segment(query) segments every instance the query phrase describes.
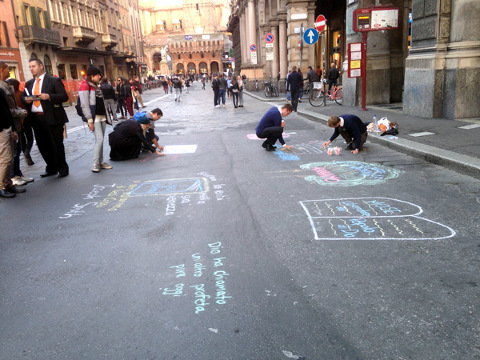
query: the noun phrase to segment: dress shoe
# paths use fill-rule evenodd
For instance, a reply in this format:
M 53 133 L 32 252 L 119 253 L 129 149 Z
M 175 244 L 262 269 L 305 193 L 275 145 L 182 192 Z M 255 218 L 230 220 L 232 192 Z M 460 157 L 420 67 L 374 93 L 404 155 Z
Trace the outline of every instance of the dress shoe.
M 15 193 L 8 192 L 6 189 L 1 189 L 0 192 L 0 197 L 9 198 L 15 197 L 16 196 Z
M 62 178 L 67 176 L 70 174 L 66 173 L 60 173 L 59 175 L 58 173 L 58 178 Z
M 266 148 L 265 146 L 266 151 L 275 151 L 276 149 L 277 148 L 269 144 L 267 144 Z
M 52 176 L 56 174 L 56 172 L 47 172 L 40 174 L 40 177 L 44 178 L 45 177 Z
M 349 143 L 345 148 L 345 150 L 353 150 L 353 143 Z
M 26 161 L 28 166 L 34 165 L 34 161 L 32 159 L 30 155 L 24 154 L 24 157 Z
M 26 192 L 26 189 L 24 188 L 18 188 L 14 186 L 10 187 L 5 189 L 5 190 L 10 193 L 13 194 L 22 193 Z

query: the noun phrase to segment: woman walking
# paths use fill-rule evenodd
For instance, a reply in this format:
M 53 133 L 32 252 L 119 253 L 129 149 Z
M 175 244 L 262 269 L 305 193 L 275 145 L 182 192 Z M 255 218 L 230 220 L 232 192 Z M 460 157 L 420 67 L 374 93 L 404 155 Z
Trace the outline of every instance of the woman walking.
M 243 81 L 241 76 L 237 76 L 237 81 L 239 89 L 238 98 L 238 107 L 244 107 L 243 104 L 243 89 L 244 89 L 243 85 Z
M 233 100 L 234 108 L 236 108 L 238 107 L 238 103 L 239 89 L 238 82 L 235 76 L 232 80 L 231 83 L 231 89 Z

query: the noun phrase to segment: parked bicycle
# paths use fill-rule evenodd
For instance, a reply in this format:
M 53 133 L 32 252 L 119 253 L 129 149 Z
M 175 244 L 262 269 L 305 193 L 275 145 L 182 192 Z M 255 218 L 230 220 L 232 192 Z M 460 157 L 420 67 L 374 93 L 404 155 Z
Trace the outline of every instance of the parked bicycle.
M 343 95 L 342 86 L 338 86 L 334 85 L 331 92 L 326 89 L 326 80 L 324 79 L 320 82 L 314 82 L 313 89 L 309 97 L 309 101 L 311 105 L 316 107 L 324 105 L 324 101 L 335 101 L 338 105 L 342 105 L 343 101 Z
M 265 81 L 264 84 L 264 93 L 266 97 L 278 97 L 279 95 L 278 89 L 277 88 L 273 83 L 273 81 Z

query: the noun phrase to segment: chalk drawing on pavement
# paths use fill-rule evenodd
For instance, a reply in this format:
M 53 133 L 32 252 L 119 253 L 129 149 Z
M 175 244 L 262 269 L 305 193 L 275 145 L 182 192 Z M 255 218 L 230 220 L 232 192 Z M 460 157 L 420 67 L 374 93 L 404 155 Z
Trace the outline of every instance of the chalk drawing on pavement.
M 333 162 L 318 162 L 301 165 L 300 169 L 308 169 L 313 171 L 315 175 L 305 176 L 306 181 L 314 182 L 321 185 L 336 186 L 376 185 L 398 177 L 404 171 L 377 164 L 355 161 L 335 161 Z
M 197 145 L 166 145 L 165 144 L 163 153 L 167 155 L 176 154 L 186 154 L 195 153 L 197 149 Z
M 83 195 L 83 200 L 90 200 L 84 204 L 79 203 L 72 206 L 72 208 L 58 218 L 66 219 L 85 214 L 92 211 L 95 208 L 99 209 L 104 208 L 108 211 L 116 211 L 120 209 L 128 199 L 133 199 L 137 197 L 160 196 L 164 197 L 166 205 L 165 216 L 174 215 L 180 206 L 187 204 L 190 205 L 194 204 L 199 205 L 204 204 L 213 199 L 217 201 L 229 200 L 231 198 L 225 190 L 226 184 L 218 180 L 215 176 L 205 172 L 200 172 L 196 177 L 176 179 L 154 180 L 150 180 L 142 182 L 138 180 L 129 185 L 114 184 L 110 185 L 93 185 L 93 189 L 87 194 Z
M 273 153 L 276 155 L 283 161 L 300 161 L 300 155 L 307 154 L 320 154 L 324 153 L 323 144 L 316 140 L 305 143 L 299 144 L 294 144 L 292 149 L 285 148 L 278 145 L 277 150 Z
M 424 212 L 420 206 L 405 201 L 383 197 L 366 197 L 360 198 L 327 199 L 302 201 L 300 203 L 308 217 L 316 240 L 440 240 L 453 237 L 457 233 L 451 228 L 443 224 L 418 216 Z
M 176 280 L 165 288 L 160 288 L 162 295 L 174 301 L 184 303 L 187 307 L 191 307 L 196 315 L 203 313 L 209 310 L 216 310 L 231 300 L 232 294 L 229 289 L 229 279 L 230 275 L 225 268 L 226 258 L 222 253 L 224 246 L 221 241 L 209 243 L 206 251 L 194 253 L 190 258 L 175 265 L 170 266 L 169 268 Z

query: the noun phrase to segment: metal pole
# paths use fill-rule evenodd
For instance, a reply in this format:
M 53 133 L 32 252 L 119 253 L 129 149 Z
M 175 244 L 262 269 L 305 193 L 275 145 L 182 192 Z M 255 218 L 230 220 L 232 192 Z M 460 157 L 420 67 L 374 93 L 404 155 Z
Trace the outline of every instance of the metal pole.
M 362 72 L 362 111 L 367 111 L 366 106 L 366 78 L 367 80 L 366 71 L 366 65 L 367 43 L 367 38 L 368 32 L 363 32 L 362 56 L 361 64 Z

